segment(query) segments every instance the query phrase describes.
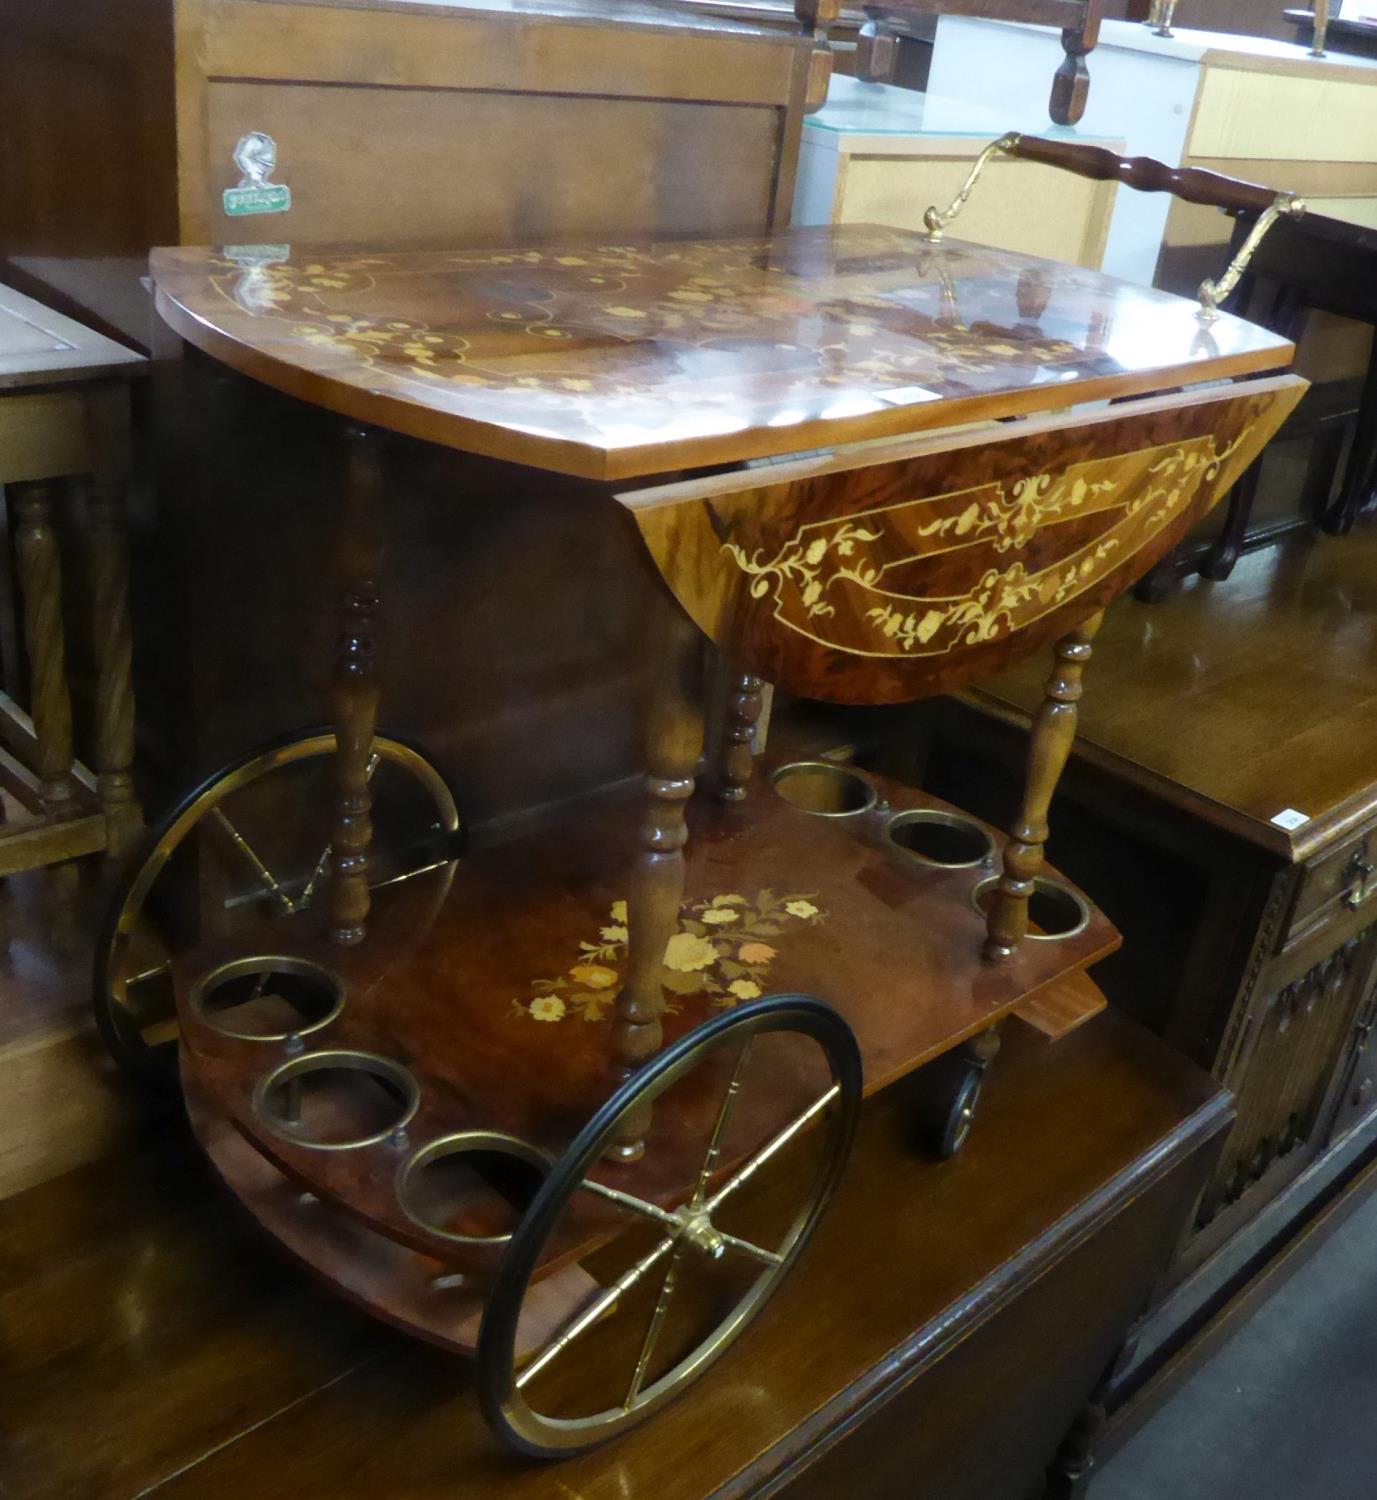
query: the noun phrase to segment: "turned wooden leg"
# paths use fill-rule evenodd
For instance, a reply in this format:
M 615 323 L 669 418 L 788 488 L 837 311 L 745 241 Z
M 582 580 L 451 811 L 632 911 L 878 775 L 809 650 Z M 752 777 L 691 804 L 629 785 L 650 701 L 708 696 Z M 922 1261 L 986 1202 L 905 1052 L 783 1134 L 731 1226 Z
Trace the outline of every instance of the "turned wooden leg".
M 884 21 L 871 14 L 858 33 L 854 58 L 855 76 L 864 82 L 893 83 L 897 69 L 899 41 L 897 36 L 885 26 Z
M 1028 902 L 1043 864 L 1050 804 L 1074 740 L 1083 673 L 1092 653 L 1092 642 L 1104 619 L 1102 610 L 1056 643 L 1056 664 L 1046 686 L 1045 697 L 1033 721 L 1026 781 L 1021 808 L 1005 850 L 1002 873 L 990 904 L 983 954 L 991 962 L 1011 959 L 1027 930 Z
M 1322 512 L 1320 522 L 1323 529 L 1332 534 L 1346 534 L 1369 506 L 1377 489 L 1377 337 L 1375 337 L 1368 370 L 1361 398 L 1352 442 L 1340 490 L 1333 503 Z
M 624 986 L 618 997 L 613 1040 L 614 1065 L 619 1077 L 627 1077 L 660 1049 L 665 996 L 661 977 L 668 943 L 677 930 L 685 883 L 686 804 L 693 791 L 696 767 L 703 748 L 700 639 L 695 628 L 672 600 L 662 599 L 648 641 L 651 648 L 651 694 L 646 716 L 646 775 L 644 815 L 628 893 L 628 954 Z M 643 1153 L 650 1110 L 629 1119 L 611 1154 L 622 1160 L 635 1160 Z
M 1090 79 L 1085 57 L 1097 44 L 1098 25 L 1096 21 L 1093 32 L 1089 26 L 1081 30 L 1064 29 L 1061 35 L 1064 58 L 1054 75 L 1049 104 L 1049 113 L 1053 121 L 1060 125 L 1074 125 L 1081 119 L 1087 104 Z
M 1243 552 L 1262 471 L 1262 462 L 1260 458 L 1247 469 L 1230 492 L 1225 520 L 1219 535 L 1197 564 L 1198 575 L 1212 581 L 1224 581 L 1229 577 Z M 1299 336 L 1308 309 L 1302 296 L 1286 285 L 1280 283 L 1264 316 L 1260 319 L 1266 327 L 1294 342 Z M 1249 275 L 1240 282 L 1225 304 L 1226 310 L 1242 316 L 1248 313 L 1256 279 Z M 1231 243 L 1231 253 L 1236 254 L 1246 236 L 1246 227 L 1240 219 Z
M 1150 604 L 1162 602 L 1174 592 L 1178 578 L 1177 551 L 1173 550 L 1152 567 L 1134 587 L 1134 596 L 1141 602 Z
M 107 855 L 122 858 L 135 841 L 143 819 L 134 792 L 132 769 L 135 750 L 135 708 L 132 684 L 132 639 L 129 612 L 129 555 L 124 484 L 98 479 L 87 488 L 88 538 L 97 684 L 95 734 L 95 757 L 99 791 L 107 822 Z
M 745 672 L 730 675 L 724 709 L 724 722 L 718 780 L 718 796 L 725 801 L 740 801 L 744 799 L 754 770 L 753 739 L 762 709 L 763 679 Z
M 1083 1500 L 1089 1489 L 1095 1462 L 1095 1447 L 1106 1423 L 1106 1410 L 1098 1390 L 1089 1398 L 1081 1409 L 1054 1457 L 1046 1477 L 1042 1500 Z
M 1253 464 L 1236 483 L 1228 498 L 1225 520 L 1219 535 L 1198 562 L 1197 571 L 1201 577 L 1211 581 L 1224 581 L 1230 576 L 1242 552 L 1261 473 L 1261 464 L 1259 460 Z
M 364 428 L 352 426 L 346 432 L 345 496 L 340 538 L 341 619 L 332 686 L 332 709 L 336 732 L 336 805 L 326 911 L 331 940 L 344 946 L 363 940 L 369 908 L 368 851 L 372 833 L 368 769 L 376 726 L 379 695 L 376 636 L 382 549 L 376 528 L 382 469 L 378 438 Z
M 26 642 L 31 678 L 31 711 L 37 747 L 35 770 L 41 781 L 40 794 L 46 813 L 62 817 L 74 809 L 72 718 L 66 678 L 60 555 L 53 523 L 51 486 L 39 482 L 12 486 L 10 490 L 17 516 L 15 544 L 19 584 L 23 599 Z

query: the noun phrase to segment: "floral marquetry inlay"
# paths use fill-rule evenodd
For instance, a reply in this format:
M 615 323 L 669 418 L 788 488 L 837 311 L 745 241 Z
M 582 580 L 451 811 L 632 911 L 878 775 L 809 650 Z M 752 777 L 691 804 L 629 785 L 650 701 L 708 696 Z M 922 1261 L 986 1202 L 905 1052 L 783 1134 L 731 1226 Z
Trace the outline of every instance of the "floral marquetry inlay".
M 911 499 L 834 520 L 804 523 L 772 557 L 728 540 L 721 548 L 751 580 L 750 597 L 770 600 L 778 620 L 823 646 L 857 655 L 934 655 L 1013 634 L 1100 581 L 1181 511 L 1199 487 L 1248 436 L 1247 428 L 1221 453 L 1213 435 L 1074 465 L 1059 474 L 1041 473 L 946 494 Z M 903 586 L 904 573 L 925 559 L 969 548 L 992 560 L 960 594 Z M 1096 515 L 1107 523 L 1039 569 L 1021 555 L 1044 527 Z M 1012 551 L 1020 556 L 1002 565 L 999 560 Z
M 1017 253 L 874 226 L 797 228 L 768 238 L 540 247 L 340 253 L 281 245 L 156 250 L 152 259 L 159 308 L 178 333 L 253 376 L 351 417 L 470 450 L 603 479 L 818 447 L 829 441 L 931 428 L 1283 365 L 1290 352 L 1283 339 L 1226 315 L 1204 330 L 1190 301 Z
M 815 925 L 826 917 L 813 895 L 779 894 L 764 888 L 751 897 L 729 892 L 685 905 L 678 930 L 668 941 L 661 976 L 671 1014 L 677 1011 L 679 999 L 704 995 L 721 1008 L 758 998 L 766 992 L 768 976 L 788 929 L 799 924 Z M 627 952 L 627 903 L 615 901 L 596 939 L 581 941 L 579 959 L 559 978 L 534 980 L 530 996 L 512 1000 L 513 1012 L 520 1017 L 552 1023 L 572 1016 L 594 1022 L 610 1015 L 621 984 Z
M 1074 629 L 1142 576 L 1235 482 L 1298 400 L 1305 383 L 1287 379 L 1228 386 L 1024 423 L 1001 424 L 895 447 L 897 457 L 866 450 L 823 455 L 621 494 L 659 571 L 686 611 L 738 667 L 803 696 L 843 702 L 901 702 L 959 688 Z

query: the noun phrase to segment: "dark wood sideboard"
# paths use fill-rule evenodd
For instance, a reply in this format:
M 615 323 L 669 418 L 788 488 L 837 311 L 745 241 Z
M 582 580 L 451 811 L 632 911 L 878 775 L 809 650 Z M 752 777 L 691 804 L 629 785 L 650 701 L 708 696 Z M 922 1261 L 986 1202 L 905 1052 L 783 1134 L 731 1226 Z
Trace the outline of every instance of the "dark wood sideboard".
M 961 1158 L 939 1165 L 914 1150 L 911 1102 L 900 1088 L 871 1101 L 838 1197 L 794 1275 L 742 1343 L 682 1399 L 616 1444 L 549 1467 L 501 1452 L 482 1426 L 464 1365 L 374 1325 L 314 1285 L 257 1234 L 174 1127 L 142 1146 L 0 1204 L 7 1277 L 0 1299 L 0 1481 L 9 1500 L 123 1500 L 155 1488 L 169 1500 L 252 1495 L 258 1500 L 318 1500 L 350 1494 L 530 1500 L 574 1492 L 590 1500 L 703 1500 L 710 1496 L 787 1495 L 793 1500 L 896 1500 L 920 1492 L 952 1500 L 1031 1500 L 1055 1457 L 1053 1495 L 1065 1494 L 1082 1461 L 1077 1443 L 1057 1449 L 1158 1274 L 1231 1115 L 1220 1086 L 1125 1018 L 1106 1012 L 1054 1047 L 1020 1024 L 1010 1031 L 978 1129 Z
M 1238 1098 L 1238 1119 L 1179 1246 L 1164 1292 L 1110 1393 L 1126 1431 L 1137 1392 L 1166 1387 L 1294 1256 L 1298 1238 L 1323 1225 L 1377 1179 L 1364 1170 L 1377 1154 L 1377 952 L 1377 760 L 1371 732 L 1377 710 L 1377 532 L 1365 527 L 1347 538 L 1298 538 L 1245 558 L 1224 584 L 1199 583 L 1163 606 L 1125 602 L 1109 614 L 1087 673 L 1078 744 L 1053 809 L 1049 856 L 1093 895 L 1125 933 L 1124 947 L 1095 971 L 1111 1000 L 1213 1072 Z M 1025 754 L 1027 711 L 1036 703 L 1042 675 L 1033 665 L 925 712 L 878 755 L 935 793 L 986 816 L 999 818 L 1009 771 Z
M 1345 19 L 1337 15 L 1331 15 L 1328 26 L 1326 52 L 1333 53 L 1377 57 L 1377 25 L 1370 19 Z M 1285 20 L 1295 27 L 1294 39 L 1299 45 L 1312 46 L 1315 38 L 1315 10 L 1308 8 L 1289 8 L 1284 12 Z

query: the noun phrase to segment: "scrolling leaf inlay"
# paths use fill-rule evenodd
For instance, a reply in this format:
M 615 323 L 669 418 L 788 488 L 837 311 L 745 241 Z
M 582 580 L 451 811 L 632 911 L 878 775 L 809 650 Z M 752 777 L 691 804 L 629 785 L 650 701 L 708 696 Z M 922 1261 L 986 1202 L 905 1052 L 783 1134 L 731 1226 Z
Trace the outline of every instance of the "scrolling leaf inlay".
M 750 579 L 752 599 L 772 598 L 776 619 L 816 643 L 851 655 L 902 657 L 942 655 L 960 646 L 989 642 L 1021 630 L 1098 583 L 1184 509 L 1251 433 L 1250 425 L 1221 451 L 1213 434 L 1069 466 L 1060 473 L 1041 473 L 940 495 L 918 497 L 846 517 L 802 524 L 772 556 L 727 539 L 721 548 Z M 886 587 L 886 581 L 911 564 L 943 552 L 980 548 L 987 554 L 1023 553 L 1043 528 L 1087 516 L 1118 511 L 1105 529 L 1040 569 L 1022 556 L 1007 565 L 984 568 L 973 586 L 957 596 L 928 595 Z

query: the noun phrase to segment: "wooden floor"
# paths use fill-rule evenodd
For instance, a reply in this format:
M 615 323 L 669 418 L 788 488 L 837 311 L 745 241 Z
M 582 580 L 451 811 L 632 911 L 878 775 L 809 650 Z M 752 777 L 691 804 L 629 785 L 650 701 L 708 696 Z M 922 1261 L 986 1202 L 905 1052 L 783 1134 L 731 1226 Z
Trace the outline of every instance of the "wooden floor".
M 91 1016 L 92 933 L 101 880 L 100 863 L 86 860 L 75 909 L 67 917 L 57 914 L 45 891 L 46 870 L 6 878 L 0 885 L 0 925 L 10 941 L 0 956 L 0 1200 L 112 1150 L 138 1119 L 135 1101 L 96 1037 Z
M 1030 1286 L 1047 1296 L 1040 1319 L 993 1359 L 1001 1389 L 968 1375 L 944 1388 L 971 1426 L 953 1494 L 1006 1494 L 993 1477 L 1011 1465 L 1045 1462 L 1049 1432 L 1063 1429 L 1145 1290 L 1144 1278 L 1172 1228 L 1142 1215 L 1191 1150 L 1224 1126 L 1229 1108 L 1215 1085 L 1130 1024 L 1108 1013 L 1055 1046 L 1014 1022 L 972 1141 L 958 1162 L 935 1165 L 913 1151 L 911 1110 L 897 1088 L 871 1102 L 839 1197 L 796 1273 L 737 1348 L 687 1397 L 611 1449 L 543 1469 L 501 1454 L 481 1426 L 464 1366 L 375 1326 L 313 1285 L 263 1241 L 213 1180 L 177 1120 L 150 1129 L 127 1151 L 0 1203 L 0 1492 L 9 1500 L 120 1500 L 155 1493 L 166 1500 L 306 1500 L 371 1495 L 419 1500 L 455 1496 L 678 1500 L 742 1493 L 817 1436 L 959 1349 Z M 1043 1405 L 1000 1446 L 985 1440 L 985 1407 L 1031 1400 Z M 953 1429 L 950 1415 L 918 1433 L 933 1454 Z
M 44 890 L 47 872 L 40 870 L 7 877 L 0 882 L 0 931 L 9 942 L 0 957 L 0 1048 L 51 1030 L 83 1025 L 87 1018 L 94 918 L 98 879 L 95 861 L 83 861 L 77 907 L 62 920 Z

